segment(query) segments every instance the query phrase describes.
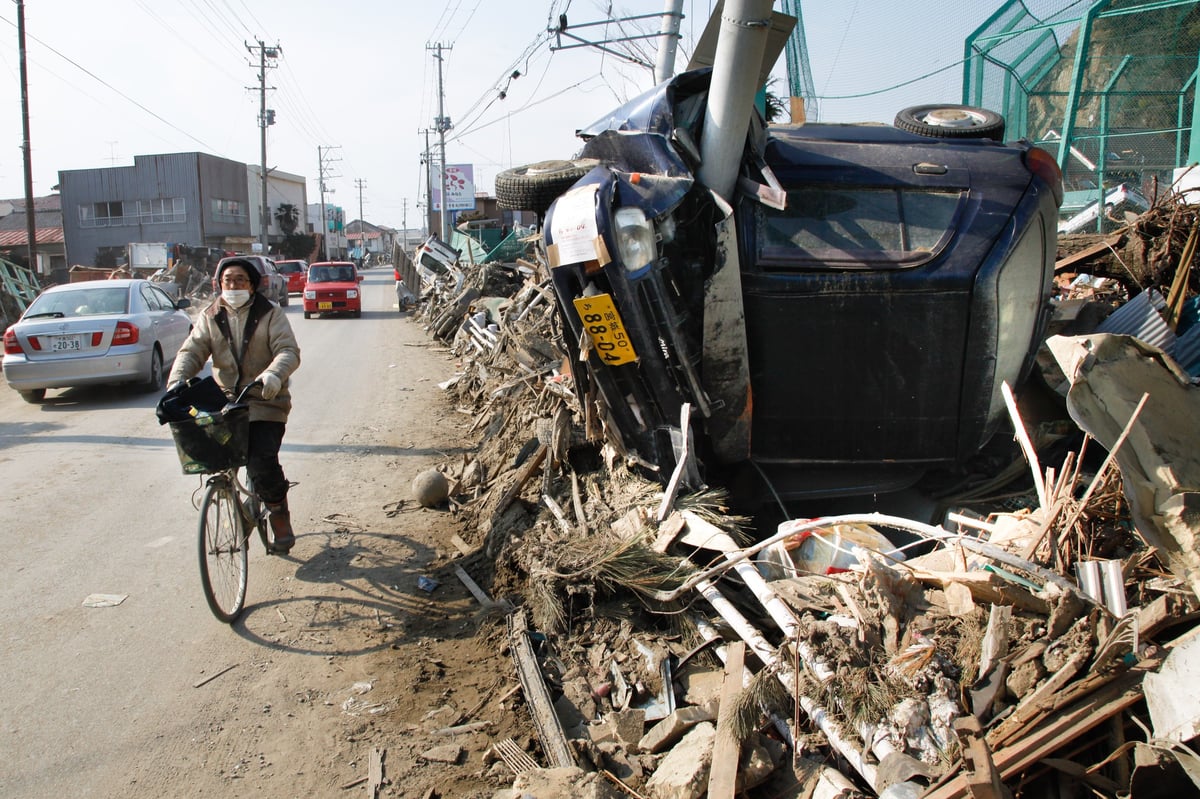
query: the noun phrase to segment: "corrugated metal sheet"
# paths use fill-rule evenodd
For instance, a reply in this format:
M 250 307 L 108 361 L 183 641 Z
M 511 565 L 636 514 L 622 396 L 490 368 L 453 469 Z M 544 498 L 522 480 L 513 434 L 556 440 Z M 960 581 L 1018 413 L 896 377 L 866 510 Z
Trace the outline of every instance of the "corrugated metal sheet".
M 1194 378 L 1200 377 L 1200 324 L 1192 326 L 1187 332 L 1178 337 L 1170 353 L 1177 363 Z
M 1177 339 L 1159 312 L 1165 305 L 1165 300 L 1156 289 L 1149 289 L 1139 294 L 1116 310 L 1098 326 L 1097 331 L 1104 333 L 1131 335 L 1146 343 L 1156 346 L 1165 351 L 1169 351 Z
M 35 228 L 35 241 L 39 244 L 60 244 L 64 242 L 63 228 Z M 0 230 L 0 247 L 14 247 L 27 245 L 28 239 L 26 231 L 22 230 Z

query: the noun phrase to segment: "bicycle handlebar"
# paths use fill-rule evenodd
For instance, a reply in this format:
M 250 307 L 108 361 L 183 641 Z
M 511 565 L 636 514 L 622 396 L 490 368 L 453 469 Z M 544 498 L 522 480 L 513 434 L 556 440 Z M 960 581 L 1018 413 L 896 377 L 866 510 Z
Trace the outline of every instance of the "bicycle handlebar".
M 234 404 L 242 404 L 246 396 L 253 387 L 260 387 L 263 385 L 263 381 L 259 380 L 255 380 L 244 387 L 234 400 Z

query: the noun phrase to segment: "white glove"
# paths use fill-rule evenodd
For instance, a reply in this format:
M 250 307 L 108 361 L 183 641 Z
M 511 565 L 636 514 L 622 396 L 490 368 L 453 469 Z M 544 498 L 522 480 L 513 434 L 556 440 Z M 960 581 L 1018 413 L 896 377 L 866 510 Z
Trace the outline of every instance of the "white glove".
M 264 371 L 256 379 L 262 382 L 261 395 L 264 400 L 270 400 L 277 396 L 281 388 L 281 382 L 278 376 L 268 371 Z

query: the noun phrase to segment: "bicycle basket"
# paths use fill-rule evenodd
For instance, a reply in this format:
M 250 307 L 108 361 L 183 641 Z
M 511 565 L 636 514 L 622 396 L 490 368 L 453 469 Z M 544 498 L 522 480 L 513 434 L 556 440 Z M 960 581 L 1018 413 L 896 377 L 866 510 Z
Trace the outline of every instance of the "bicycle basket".
M 244 465 L 247 461 L 249 429 L 249 410 L 247 405 L 230 405 L 198 424 L 196 419 L 169 422 L 184 474 L 197 474 L 212 473 Z

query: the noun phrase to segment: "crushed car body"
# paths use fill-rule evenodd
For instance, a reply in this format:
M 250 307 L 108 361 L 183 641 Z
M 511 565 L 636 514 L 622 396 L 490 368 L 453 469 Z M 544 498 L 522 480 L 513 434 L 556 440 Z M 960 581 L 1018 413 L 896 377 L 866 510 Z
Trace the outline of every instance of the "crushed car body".
M 978 451 L 1005 417 L 1001 384 L 1016 385 L 1028 373 L 1049 314 L 1061 178 L 1051 156 L 1026 142 L 1003 143 L 1004 120 L 992 112 L 960 106 L 925 106 L 903 110 L 892 126 L 813 124 L 765 127 L 759 117 L 750 126 L 735 195 L 727 202 L 697 180 L 710 69 L 682 73 L 578 132 L 586 142 L 575 161 L 565 162 L 557 195 L 545 210 L 544 243 L 569 343 L 586 367 L 575 376 L 597 389 L 605 419 L 625 453 L 670 474 L 684 442 L 683 426 L 695 427 L 701 461 L 711 468 L 748 468 L 784 497 L 874 492 L 908 486 L 930 467 L 957 465 Z

